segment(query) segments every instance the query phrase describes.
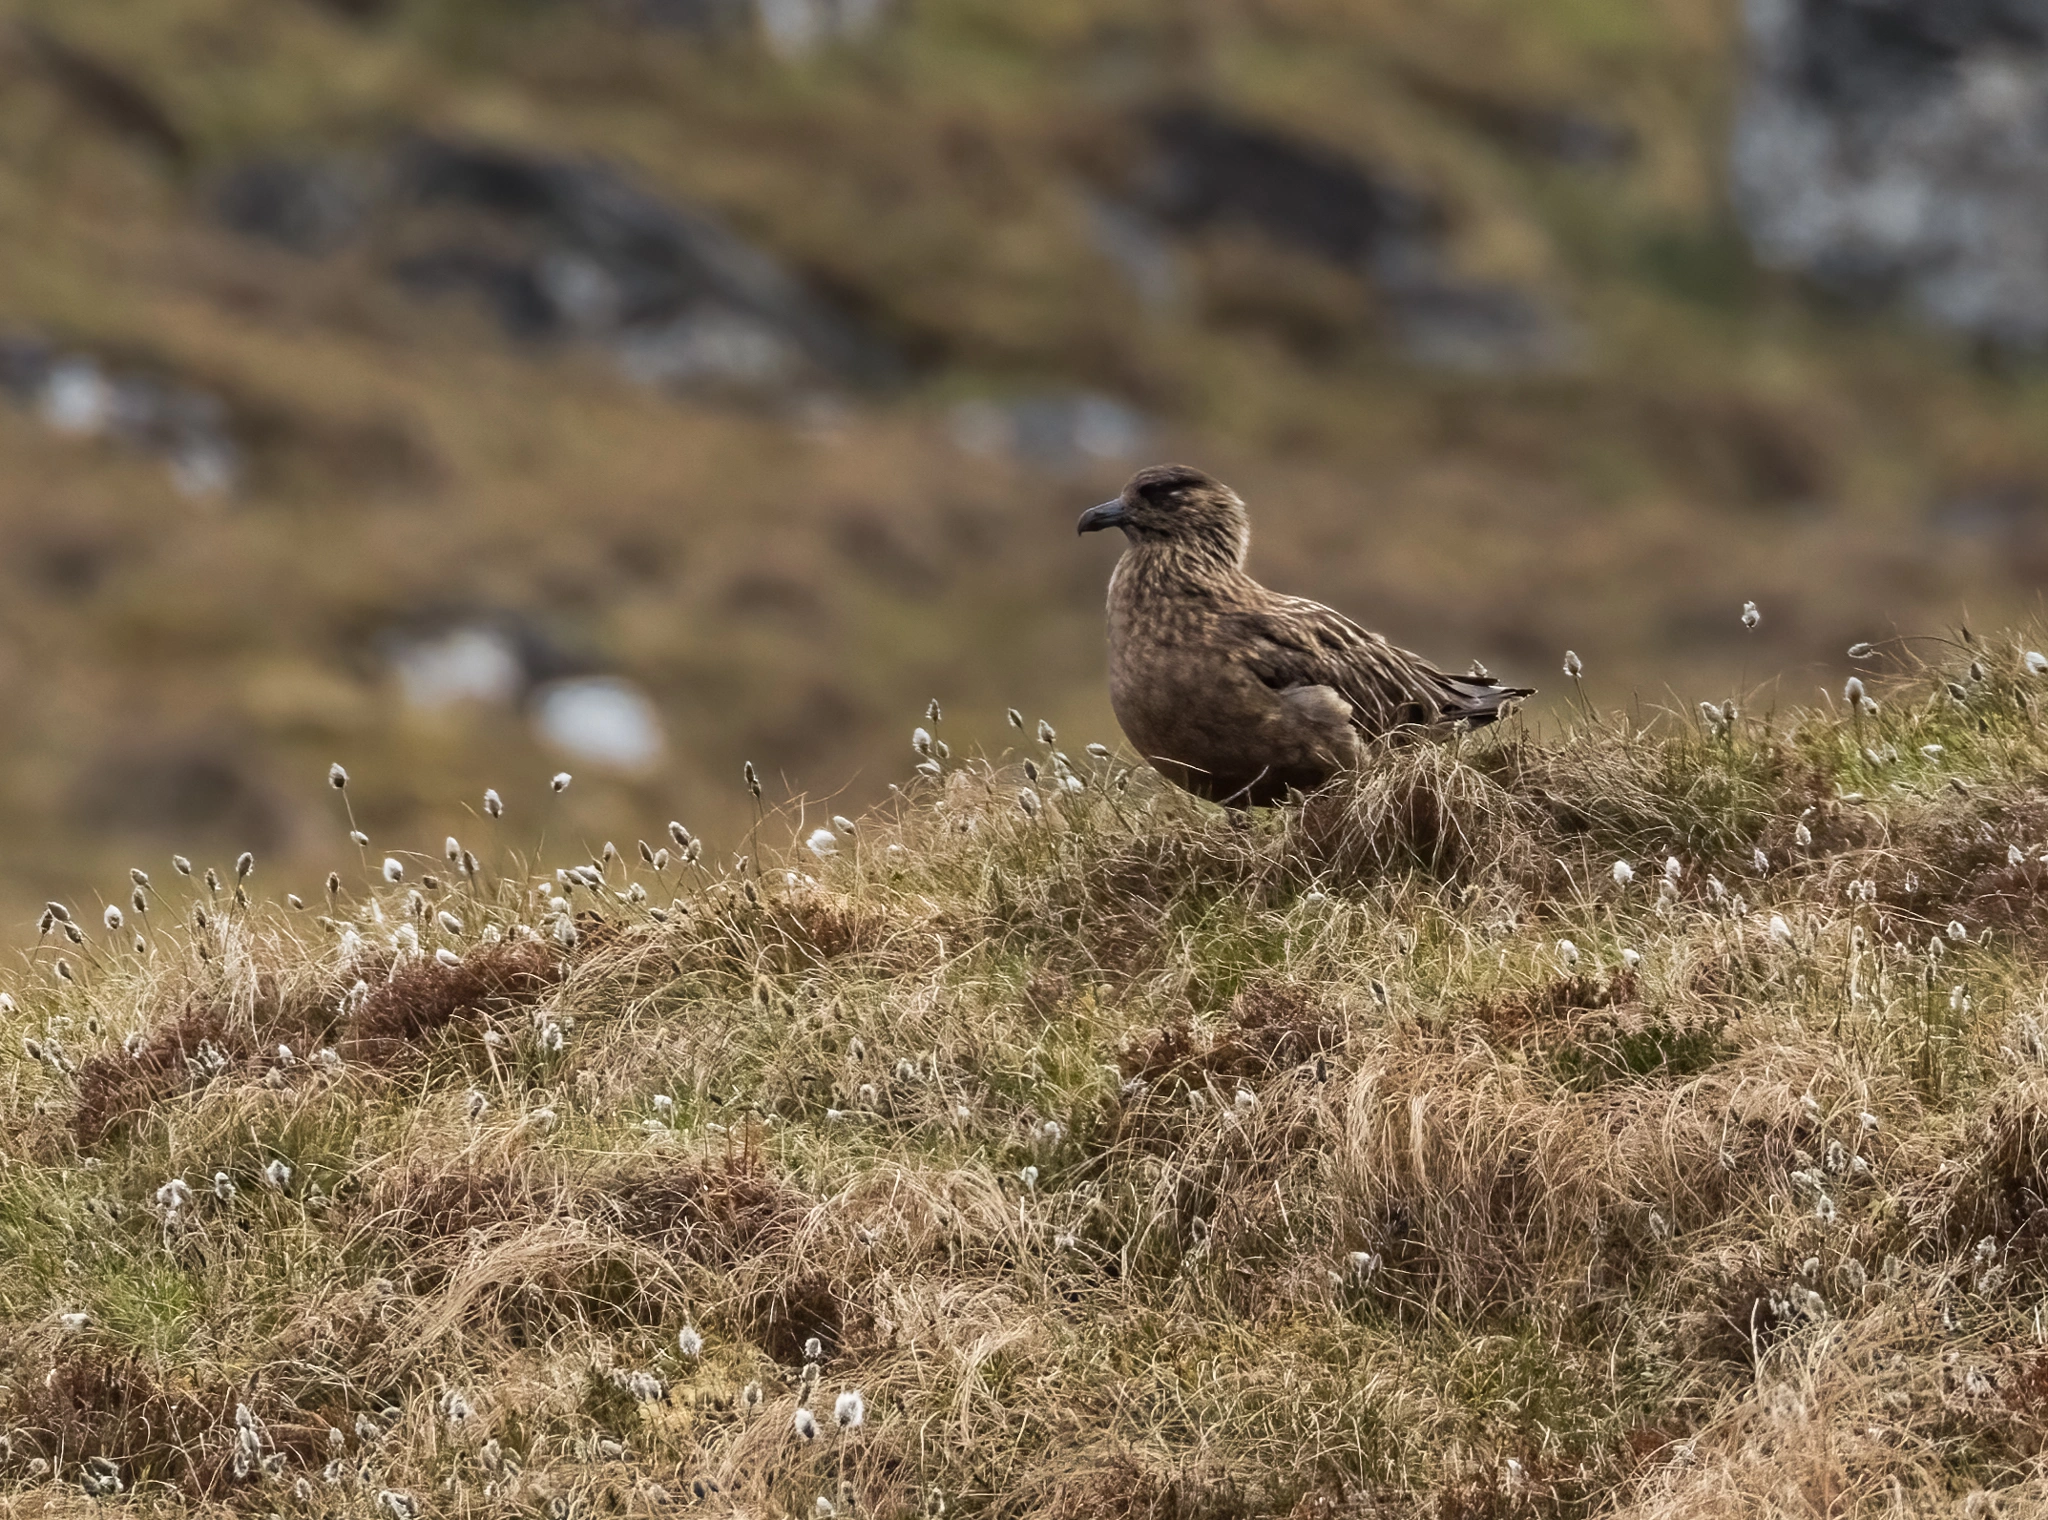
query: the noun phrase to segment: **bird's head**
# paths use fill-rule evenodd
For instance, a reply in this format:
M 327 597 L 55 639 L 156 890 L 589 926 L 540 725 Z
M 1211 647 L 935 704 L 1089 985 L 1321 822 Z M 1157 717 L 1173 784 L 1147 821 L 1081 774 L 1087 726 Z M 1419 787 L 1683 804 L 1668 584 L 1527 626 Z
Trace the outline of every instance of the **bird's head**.
M 1231 489 L 1198 469 L 1186 465 L 1167 464 L 1148 467 L 1134 475 L 1117 498 L 1092 508 L 1080 517 L 1076 531 L 1086 533 L 1114 527 L 1121 528 L 1134 545 L 1162 544 L 1196 553 L 1233 568 L 1241 566 L 1249 543 L 1249 521 L 1245 505 Z

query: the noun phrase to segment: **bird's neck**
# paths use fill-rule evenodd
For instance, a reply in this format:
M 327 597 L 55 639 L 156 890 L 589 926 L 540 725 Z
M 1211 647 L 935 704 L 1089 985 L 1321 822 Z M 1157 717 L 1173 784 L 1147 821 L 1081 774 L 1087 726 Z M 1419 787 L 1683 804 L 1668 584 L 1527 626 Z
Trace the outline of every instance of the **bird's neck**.
M 1120 559 L 1116 572 L 1117 585 L 1128 596 L 1232 595 L 1249 583 L 1240 546 L 1190 539 L 1133 541 Z

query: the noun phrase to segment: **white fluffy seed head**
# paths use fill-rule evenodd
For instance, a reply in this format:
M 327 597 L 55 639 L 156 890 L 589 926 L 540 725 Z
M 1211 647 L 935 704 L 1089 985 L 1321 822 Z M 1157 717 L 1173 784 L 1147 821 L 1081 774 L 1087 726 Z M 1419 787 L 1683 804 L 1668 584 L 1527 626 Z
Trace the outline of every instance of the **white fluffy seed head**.
M 349 774 L 342 765 L 337 762 L 330 765 L 327 777 L 330 786 L 338 790 L 345 789 L 349 781 Z
M 122 911 L 119 907 L 111 904 L 106 907 L 103 916 L 103 920 L 106 928 L 111 931 L 118 930 L 123 926 L 124 918 Z
M 820 828 L 812 832 L 805 842 L 812 853 L 822 859 L 837 854 L 838 844 L 837 836 L 829 829 Z
M 565 791 L 571 783 L 573 778 L 570 772 L 563 771 L 557 773 L 552 777 L 550 785 L 553 792 L 558 794 Z
M 1583 663 L 1575 651 L 1568 649 L 1565 653 L 1563 664 L 1563 671 L 1570 678 L 1576 681 L 1583 675 Z
M 384 880 L 388 883 L 395 884 L 401 882 L 404 877 L 404 865 L 394 857 L 387 857 L 384 861 L 382 867 L 382 873 Z
M 1625 887 L 1632 882 L 1635 874 L 1632 866 L 1626 860 L 1616 860 L 1612 868 L 1612 877 L 1617 885 Z
M 842 1391 L 835 1400 L 834 1413 L 835 1422 L 843 1432 L 859 1428 L 864 1421 L 865 1413 L 864 1399 L 860 1389 Z

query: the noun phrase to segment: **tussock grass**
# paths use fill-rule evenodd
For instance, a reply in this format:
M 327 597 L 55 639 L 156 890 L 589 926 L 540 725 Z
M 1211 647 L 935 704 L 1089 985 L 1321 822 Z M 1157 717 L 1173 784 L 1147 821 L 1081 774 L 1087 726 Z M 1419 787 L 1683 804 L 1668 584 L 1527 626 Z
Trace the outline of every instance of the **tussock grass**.
M 817 1514 L 1168 1517 L 2032 1513 L 2048 1493 L 2038 1461 L 2048 1432 L 2048 976 L 2048 771 L 2040 696 L 2019 642 L 1969 643 L 1946 665 L 1868 676 L 1878 709 L 1644 724 L 1592 714 L 1558 735 L 1514 730 L 1392 750 L 1356 781 L 1266 815 L 1230 818 L 1108 755 L 933 762 L 888 808 L 780 857 L 712 866 L 630 851 L 346 886 L 323 914 L 158 884 L 142 952 L 78 911 L 78 943 L 57 922 L 11 981 L 0 1083 L 0 1489 L 11 1507 L 55 1512 L 113 1499 L 264 1514 Z

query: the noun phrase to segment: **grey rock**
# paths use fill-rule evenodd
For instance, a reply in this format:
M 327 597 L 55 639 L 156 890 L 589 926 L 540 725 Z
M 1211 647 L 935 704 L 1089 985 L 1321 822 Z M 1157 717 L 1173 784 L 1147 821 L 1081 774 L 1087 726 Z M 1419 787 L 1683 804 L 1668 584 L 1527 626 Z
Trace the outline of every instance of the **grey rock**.
M 103 439 L 162 460 L 175 490 L 192 499 L 211 499 L 233 494 L 245 474 L 245 460 L 226 401 L 212 392 L 169 375 L 116 365 L 86 350 L 58 348 L 30 334 L 0 335 L 0 392 L 33 414 L 54 433 L 75 439 Z
M 1147 123 L 1152 152 L 1132 188 L 1131 210 L 1118 225 L 1095 218 L 1096 241 L 1139 280 L 1131 249 L 1141 249 L 1150 269 L 1158 258 L 1137 236 L 1154 224 L 1186 235 L 1217 226 L 1248 227 L 1283 245 L 1314 255 L 1369 282 L 1386 308 L 1392 332 L 1409 358 L 1425 366 L 1477 373 L 1545 371 L 1573 363 L 1581 347 L 1576 330 L 1531 292 L 1470 279 L 1457 272 L 1446 247 L 1447 215 L 1436 199 L 1335 149 L 1199 105 L 1181 105 L 1158 112 Z
M 963 451 L 983 457 L 1009 457 L 1042 470 L 1064 470 L 1099 462 L 1130 462 L 1145 450 L 1152 430 L 1141 415 L 1117 399 L 1097 393 L 1076 391 L 1035 395 L 1001 400 L 981 399 L 959 403 L 948 418 L 953 442 Z
M 1865 300 L 1900 297 L 1933 323 L 2004 348 L 2036 351 L 2048 345 L 2048 0 L 1747 0 L 1748 78 L 1733 130 L 1731 176 L 1735 206 L 1761 260 Z
M 465 212 L 468 229 L 400 258 L 395 271 L 405 285 L 425 293 L 465 287 L 482 294 L 508 331 L 524 337 L 581 336 L 614 344 L 628 373 L 648 382 L 778 390 L 809 380 L 873 386 L 895 380 L 901 368 L 893 351 L 812 291 L 773 256 L 738 236 L 707 212 L 650 196 L 610 167 L 487 146 L 421 140 L 405 150 L 398 175 L 400 210 Z
M 332 161 L 283 157 L 263 157 L 238 165 L 222 178 L 214 193 L 214 212 L 220 223 L 243 235 L 271 241 L 296 252 L 317 256 L 343 247 L 361 228 L 370 194 L 358 176 Z

